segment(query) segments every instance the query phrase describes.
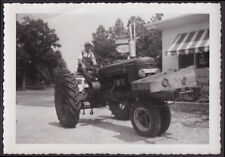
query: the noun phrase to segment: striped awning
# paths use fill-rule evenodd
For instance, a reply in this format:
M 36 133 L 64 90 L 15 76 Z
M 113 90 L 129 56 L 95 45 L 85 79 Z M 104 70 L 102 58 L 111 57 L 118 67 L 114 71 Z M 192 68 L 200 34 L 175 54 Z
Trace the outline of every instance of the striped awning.
M 209 29 L 203 29 L 205 30 L 200 30 L 191 32 L 178 34 L 177 36 L 169 48 L 166 52 L 166 55 L 183 54 L 196 53 L 207 52 L 209 49 Z

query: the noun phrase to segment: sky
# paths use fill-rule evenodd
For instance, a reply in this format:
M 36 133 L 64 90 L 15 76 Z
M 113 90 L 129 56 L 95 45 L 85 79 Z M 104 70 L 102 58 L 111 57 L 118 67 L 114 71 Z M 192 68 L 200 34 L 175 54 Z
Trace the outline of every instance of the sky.
M 59 38 L 59 42 L 61 46 L 60 50 L 69 70 L 72 72 L 76 71 L 77 63 L 78 58 L 81 58 L 81 51 L 85 42 L 91 42 L 92 38 L 92 33 L 96 31 L 96 30 L 99 25 L 103 25 L 106 29 L 114 25 L 116 19 L 120 18 L 123 22 L 126 28 L 128 19 L 132 16 L 139 16 L 146 21 L 149 21 L 152 16 L 156 13 L 149 10 L 143 9 L 136 7 L 125 7 L 118 5 L 76 5 L 75 7 L 71 7 L 59 12 L 59 13 L 55 12 L 47 13 L 17 14 L 17 20 L 19 20 L 25 16 L 29 16 L 31 18 L 38 19 L 42 19 L 49 24 L 50 29 L 55 29 L 56 33 Z M 169 17 L 173 17 L 175 15 L 164 14 L 164 19 Z

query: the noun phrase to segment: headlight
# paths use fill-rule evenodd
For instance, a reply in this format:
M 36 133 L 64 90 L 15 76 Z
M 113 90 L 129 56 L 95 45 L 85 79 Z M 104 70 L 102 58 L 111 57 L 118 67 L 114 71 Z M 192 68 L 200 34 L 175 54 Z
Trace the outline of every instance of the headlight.
M 165 87 L 167 87 L 169 83 L 168 80 L 169 79 L 164 78 L 162 82 L 162 86 Z
M 186 77 L 183 77 L 182 81 L 181 79 L 181 84 L 184 85 L 186 85 L 187 79 Z
M 138 75 L 142 78 L 146 76 L 147 74 L 151 74 L 151 75 L 159 72 L 160 70 L 157 68 L 151 68 L 147 69 L 141 69 L 138 71 Z
M 138 72 L 138 75 L 142 78 L 146 76 L 145 71 L 142 69 L 141 68 Z

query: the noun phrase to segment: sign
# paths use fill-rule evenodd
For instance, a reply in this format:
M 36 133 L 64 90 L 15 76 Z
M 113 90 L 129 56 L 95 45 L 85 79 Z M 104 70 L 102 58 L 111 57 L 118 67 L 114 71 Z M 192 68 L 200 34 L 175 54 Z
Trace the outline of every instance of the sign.
M 124 44 L 128 44 L 128 39 L 124 38 L 120 38 L 122 39 L 116 39 L 115 42 L 116 45 Z
M 200 88 L 200 94 L 203 96 L 209 96 L 209 68 L 198 68 L 200 69 L 196 69 L 196 76 L 197 84 Z
M 122 54 L 130 52 L 129 51 L 129 44 L 128 46 L 129 42 L 128 36 L 124 35 L 120 36 L 117 36 L 115 41 L 116 47 L 117 45 L 116 50 L 117 52 Z
M 129 51 L 129 46 L 127 45 L 120 45 L 116 47 L 116 51 L 120 53 L 128 53 Z

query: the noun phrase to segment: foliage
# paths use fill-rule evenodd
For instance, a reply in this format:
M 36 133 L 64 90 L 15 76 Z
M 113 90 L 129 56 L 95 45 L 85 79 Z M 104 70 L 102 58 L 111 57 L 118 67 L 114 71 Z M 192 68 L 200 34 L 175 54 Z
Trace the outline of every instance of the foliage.
M 116 36 L 121 36 L 125 34 L 127 30 L 124 28 L 124 25 L 121 19 L 119 17 L 116 21 L 114 26 L 113 27 L 113 32 L 112 33 Z
M 24 88 L 27 86 L 37 85 L 41 83 L 44 84 L 49 84 L 53 81 L 55 73 L 54 73 L 56 69 L 65 69 L 66 65 L 61 55 L 60 51 L 55 50 L 61 46 L 58 42 L 59 40 L 56 34 L 54 29 L 49 29 L 48 24 L 39 19 L 37 20 L 33 20 L 27 17 L 26 17 L 21 21 L 16 21 L 16 52 L 17 74 L 17 88 Z
M 136 44 L 136 49 L 137 57 L 142 56 L 149 56 L 155 58 L 161 55 L 161 32 L 156 30 L 154 30 L 148 31 L 144 25 L 151 22 L 155 22 L 162 19 L 163 15 L 164 14 L 155 14 L 154 16 L 150 18 L 150 21 L 146 22 L 140 17 L 138 15 L 137 17 L 133 16 L 130 17 L 127 23 L 127 28 L 131 24 L 135 22 L 136 28 L 136 33 L 137 37 Z M 122 23 L 121 19 L 117 19 L 114 25 L 107 30 L 105 28 L 102 24 L 97 28 L 96 32 L 92 34 L 92 41 L 95 55 L 99 58 L 107 59 L 108 60 L 112 60 L 123 59 L 123 56 L 122 56 L 115 51 L 116 45 L 115 46 L 115 41 L 116 37 L 120 36 L 127 35 L 129 34 L 127 29 L 124 26 L 123 21 Z M 96 61 L 99 62 L 99 60 Z
M 161 13 L 157 13 L 151 17 L 150 20 L 150 21 L 147 22 L 149 23 L 156 22 L 162 20 L 162 17 L 165 15 Z
M 128 25 L 134 22 L 135 22 L 136 26 L 136 31 L 137 37 L 136 46 L 137 56 L 147 56 L 155 58 L 156 57 L 161 54 L 161 35 L 160 31 L 156 31 L 156 30 L 152 31 L 148 31 L 144 25 L 147 23 L 140 17 L 136 17 L 132 16 L 128 21 Z M 159 15 L 156 17 L 159 18 Z
M 128 28 L 129 25 L 134 23 L 135 21 L 136 28 L 136 32 L 137 36 L 139 36 L 147 32 L 147 30 L 144 26 L 146 23 L 141 17 L 137 16 L 138 17 L 132 16 L 131 16 L 128 21 L 127 26 Z
M 96 32 L 92 34 L 93 41 L 92 42 L 94 46 L 93 48 L 96 58 L 97 62 L 100 64 L 107 64 L 107 62 L 110 62 L 110 59 L 114 59 L 115 57 L 114 53 L 113 53 L 115 50 L 115 43 L 112 37 L 112 34 L 109 34 L 109 30 L 108 32 L 104 27 L 105 26 L 100 25 L 97 29 Z

